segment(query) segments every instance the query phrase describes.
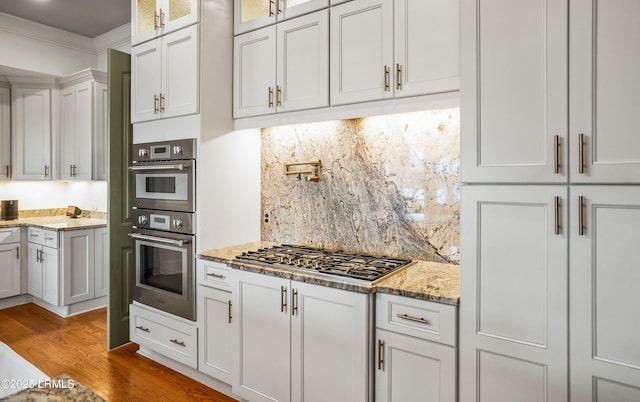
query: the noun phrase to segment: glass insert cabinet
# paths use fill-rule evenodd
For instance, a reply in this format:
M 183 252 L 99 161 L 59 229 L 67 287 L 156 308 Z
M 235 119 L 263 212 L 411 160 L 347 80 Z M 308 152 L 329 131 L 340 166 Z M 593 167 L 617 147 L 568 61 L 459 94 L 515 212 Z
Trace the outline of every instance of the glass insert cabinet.
M 234 0 L 234 34 L 239 34 L 272 24 L 287 19 L 327 7 L 331 4 L 335 4 L 345 1 L 315 0 Z
M 133 45 L 152 39 L 177 30 L 199 21 L 199 0 L 136 0 L 132 2 L 132 29 L 131 36 Z

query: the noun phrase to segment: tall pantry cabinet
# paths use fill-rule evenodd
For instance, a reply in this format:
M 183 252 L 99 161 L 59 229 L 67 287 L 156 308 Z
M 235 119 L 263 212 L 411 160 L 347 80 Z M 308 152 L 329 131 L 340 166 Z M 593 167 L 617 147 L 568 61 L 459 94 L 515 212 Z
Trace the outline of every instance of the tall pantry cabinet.
M 639 300 L 631 286 L 638 283 L 640 208 L 640 145 L 636 121 L 640 104 L 640 49 L 623 45 L 640 41 L 640 3 L 632 0 L 600 1 L 579 0 L 563 1 L 462 0 L 462 179 L 463 183 L 460 336 L 460 401 L 529 400 L 567 401 L 605 400 L 609 401 L 640 400 L 640 349 L 635 338 L 640 320 Z

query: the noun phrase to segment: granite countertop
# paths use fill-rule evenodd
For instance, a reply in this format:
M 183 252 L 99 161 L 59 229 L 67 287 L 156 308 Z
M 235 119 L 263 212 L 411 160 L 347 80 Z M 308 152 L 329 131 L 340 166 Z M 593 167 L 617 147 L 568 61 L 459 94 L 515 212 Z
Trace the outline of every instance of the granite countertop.
M 452 264 L 446 264 L 417 260 L 412 264 L 394 273 L 390 276 L 372 286 L 356 284 L 344 281 L 309 275 L 295 271 L 291 271 L 284 269 L 264 267 L 243 262 L 234 261 L 234 257 L 246 251 L 273 246 L 278 243 L 262 242 L 255 242 L 202 252 L 198 256 L 199 258 L 226 264 L 233 268 L 275 276 L 363 293 L 380 292 L 453 305 L 459 305 L 459 266 Z
M 28 226 L 61 231 L 70 230 L 75 230 L 99 227 L 105 227 L 108 221 L 104 218 L 98 218 L 86 217 L 72 218 L 62 215 L 57 215 L 55 216 L 21 217 L 16 220 L 10 220 L 4 221 L 0 220 L 0 228 L 5 227 L 17 227 Z

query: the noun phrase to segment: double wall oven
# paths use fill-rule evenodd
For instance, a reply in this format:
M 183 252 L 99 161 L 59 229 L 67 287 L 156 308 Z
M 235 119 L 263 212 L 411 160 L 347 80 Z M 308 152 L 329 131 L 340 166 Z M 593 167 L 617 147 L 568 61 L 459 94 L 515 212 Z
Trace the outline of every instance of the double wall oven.
M 134 255 L 136 271 L 136 281 L 134 289 L 134 300 L 144 304 L 195 321 L 195 275 L 194 271 L 195 231 L 195 176 L 196 172 L 195 139 L 135 144 L 133 148 L 134 161 L 129 169 L 132 173 L 134 189 L 133 229 L 131 235 L 134 240 Z

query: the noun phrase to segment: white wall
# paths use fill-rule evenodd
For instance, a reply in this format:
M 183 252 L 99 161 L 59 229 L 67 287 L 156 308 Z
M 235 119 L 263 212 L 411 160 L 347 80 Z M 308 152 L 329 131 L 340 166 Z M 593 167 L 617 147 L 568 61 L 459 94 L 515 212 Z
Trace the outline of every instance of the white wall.
M 65 208 L 69 205 L 74 205 L 83 210 L 103 211 L 107 212 L 107 181 L 61 182 L 32 182 L 21 181 L 17 182 L 4 182 L 0 183 L 0 200 L 19 200 L 19 210 L 41 209 L 52 208 Z

